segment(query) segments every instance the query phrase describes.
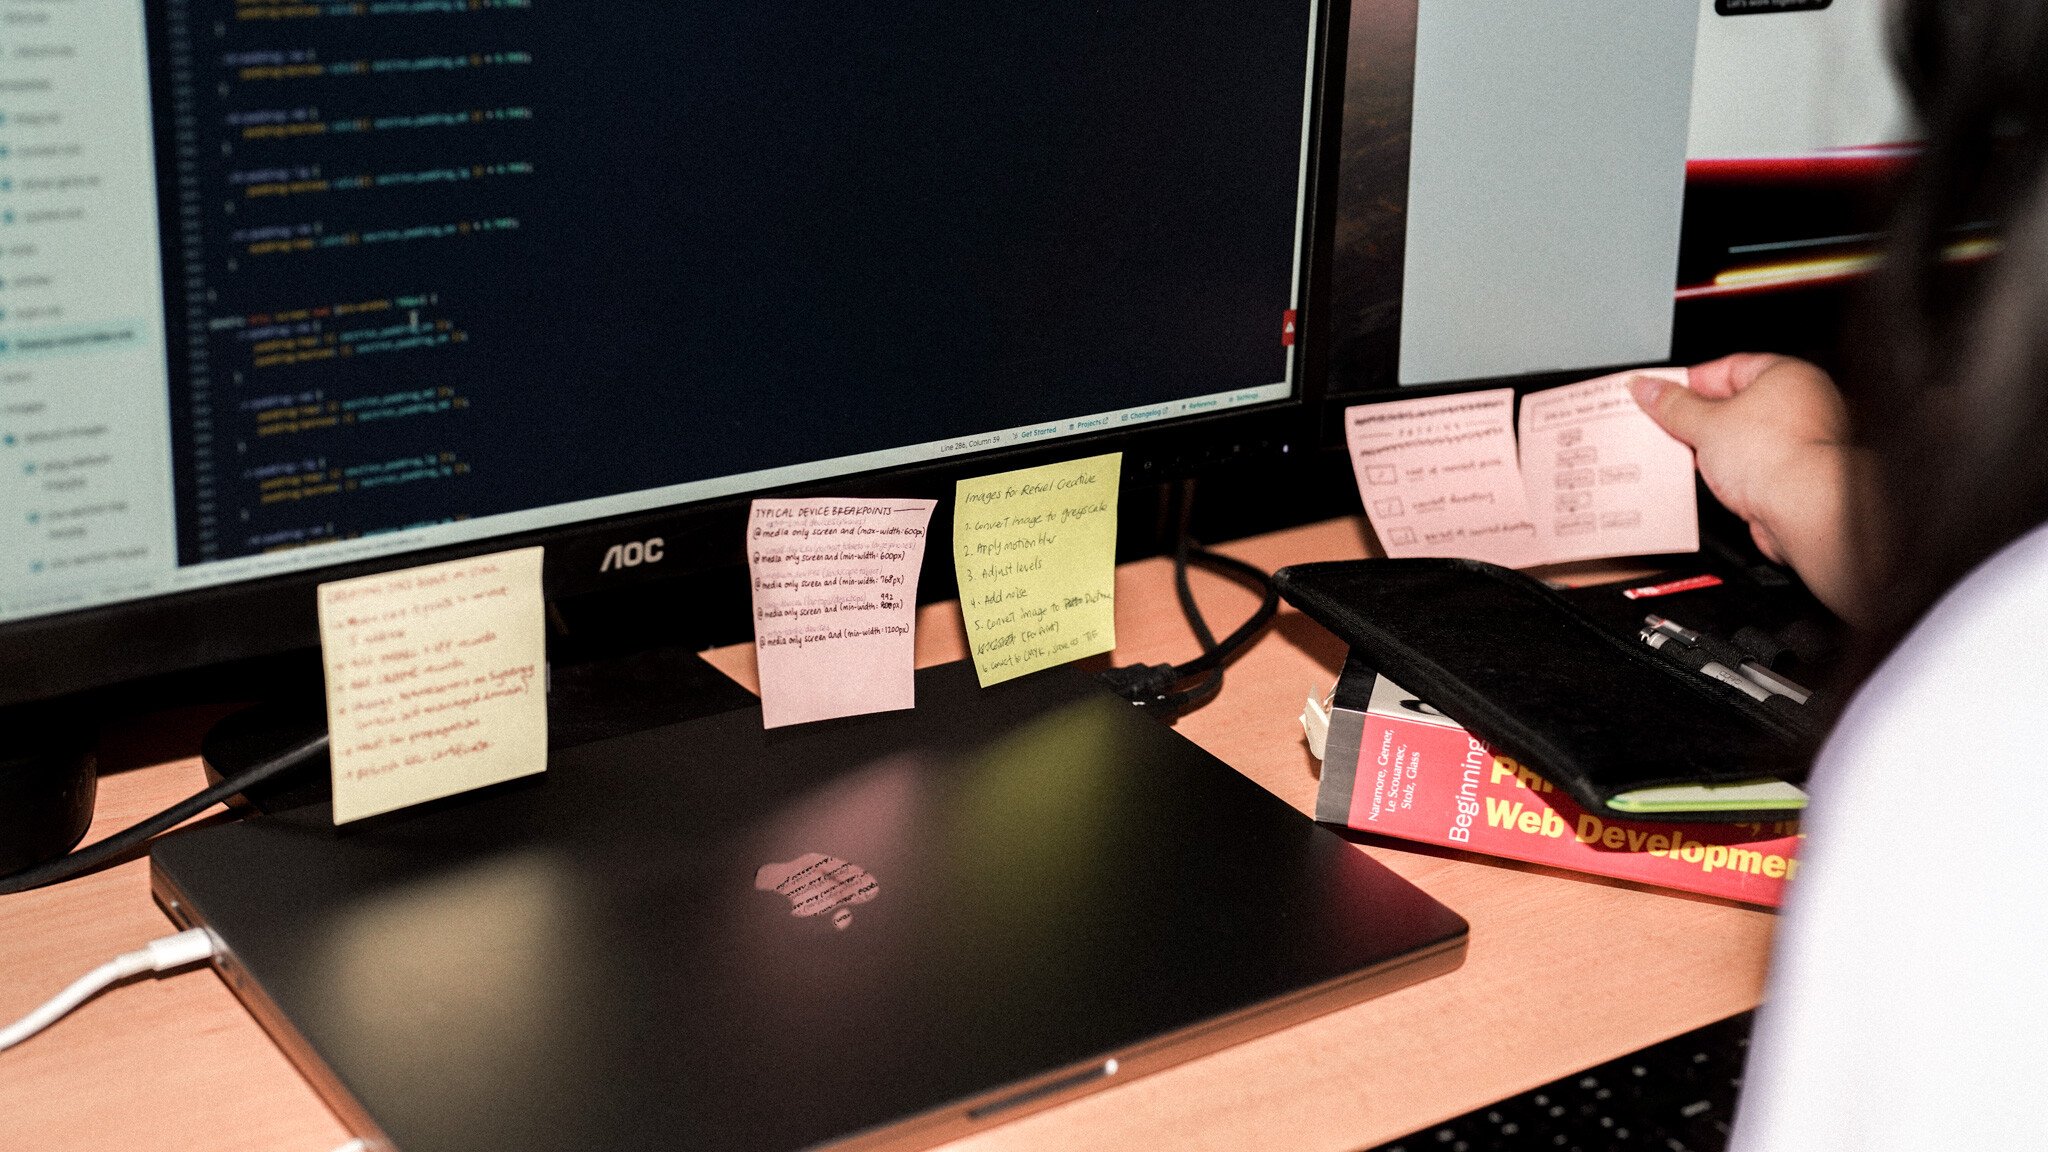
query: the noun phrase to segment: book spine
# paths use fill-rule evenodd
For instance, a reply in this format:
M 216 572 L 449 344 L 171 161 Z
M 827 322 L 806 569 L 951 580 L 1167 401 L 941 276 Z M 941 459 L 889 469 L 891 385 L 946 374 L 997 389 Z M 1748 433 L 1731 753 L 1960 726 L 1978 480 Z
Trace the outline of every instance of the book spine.
M 1356 740 L 1332 741 L 1324 768 L 1317 817 L 1364 831 L 1582 872 L 1774 907 L 1781 903 L 1785 882 L 1797 872 L 1797 821 L 1762 824 L 1695 824 L 1609 819 L 1588 813 L 1539 775 L 1454 726 L 1413 722 L 1355 709 L 1340 709 L 1346 735 L 1355 730 Z M 1332 714 L 1332 736 L 1339 731 L 1339 715 Z

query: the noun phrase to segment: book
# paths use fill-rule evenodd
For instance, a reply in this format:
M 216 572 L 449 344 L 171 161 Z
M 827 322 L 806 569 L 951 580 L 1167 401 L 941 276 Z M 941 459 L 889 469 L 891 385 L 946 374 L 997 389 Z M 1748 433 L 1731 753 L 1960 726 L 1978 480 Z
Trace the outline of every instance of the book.
M 1322 821 L 1387 836 L 1772 907 L 1780 906 L 1786 882 L 1797 872 L 1800 837 L 1797 820 L 1733 824 L 1608 819 L 1585 811 L 1532 768 L 1494 751 L 1454 722 L 1353 658 L 1320 720 L 1326 725 L 1316 817 Z M 1317 702 L 1303 718 L 1315 744 Z

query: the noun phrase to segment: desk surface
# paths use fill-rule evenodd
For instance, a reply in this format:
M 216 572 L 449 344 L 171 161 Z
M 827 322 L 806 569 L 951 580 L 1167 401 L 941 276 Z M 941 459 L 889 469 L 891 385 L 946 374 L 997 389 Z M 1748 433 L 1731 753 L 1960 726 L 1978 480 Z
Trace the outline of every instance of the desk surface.
M 1458 972 L 991 1130 L 948 1147 L 950 1152 L 1151 1147 L 1353 1150 L 1369 1146 L 1754 1006 L 1759 996 L 1773 917 L 1745 907 L 1377 840 L 1361 848 L 1464 915 L 1473 925 L 1468 960 Z M 11 1148 L 327 1152 L 349 1136 L 214 975 L 204 969 L 115 989 L 0 1059 L 0 1145 Z M 1177 723 L 1179 731 L 1305 812 L 1312 809 L 1317 777 L 1295 719 L 1307 694 L 1328 689 L 1343 659 L 1343 645 L 1300 614 L 1288 611 L 1230 670 L 1222 696 Z M 12 1020 L 100 962 L 172 930 L 149 898 L 146 860 L 135 860 L 62 886 L 0 899 L 0 1020 Z M 1118 569 L 1116 662 L 1188 660 L 1197 650 L 1174 603 L 1169 562 L 1155 558 Z M 201 786 L 197 759 L 184 759 L 105 775 L 93 839 L 150 814 Z M 1366 554 L 1359 523 L 1341 520 L 1244 540 L 1221 549 L 1263 567 Z M 917 652 L 920 666 L 964 656 L 957 605 L 939 604 L 921 610 Z M 1196 572 L 1195 592 L 1220 633 L 1248 612 L 1256 598 L 1225 580 Z M 754 682 L 750 645 L 707 652 L 705 658 L 745 684 Z

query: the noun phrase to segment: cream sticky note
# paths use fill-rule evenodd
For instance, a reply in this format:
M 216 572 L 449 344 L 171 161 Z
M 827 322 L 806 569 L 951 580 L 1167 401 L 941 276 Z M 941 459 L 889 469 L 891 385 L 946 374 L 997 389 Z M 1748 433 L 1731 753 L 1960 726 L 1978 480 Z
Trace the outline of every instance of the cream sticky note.
M 914 636 L 916 588 L 934 500 L 766 499 L 753 501 L 747 539 L 763 722 L 768 728 L 914 706 Z
M 954 523 L 955 564 L 968 640 L 980 684 L 987 686 L 1114 648 L 1114 560 L 1121 453 L 1110 454 L 961 481 L 957 484 Z
M 1388 557 L 1460 557 L 1521 568 L 1544 560 L 1530 516 L 1515 447 L 1512 388 L 1481 392 L 1367 404 L 1347 408 L 1345 422 L 1347 442 L 1365 511 Z
M 547 759 L 545 635 L 541 548 L 531 548 L 324 584 L 316 596 L 327 693 L 334 823 L 340 824 L 545 770 Z
M 1653 376 L 1688 384 L 1686 368 L 1634 370 L 1524 396 L 1519 419 L 1521 467 L 1532 521 L 1547 561 L 1556 562 L 1645 554 L 1696 551 L 1700 545 L 1692 450 L 1663 430 L 1638 406 L 1627 385 L 1631 377 Z

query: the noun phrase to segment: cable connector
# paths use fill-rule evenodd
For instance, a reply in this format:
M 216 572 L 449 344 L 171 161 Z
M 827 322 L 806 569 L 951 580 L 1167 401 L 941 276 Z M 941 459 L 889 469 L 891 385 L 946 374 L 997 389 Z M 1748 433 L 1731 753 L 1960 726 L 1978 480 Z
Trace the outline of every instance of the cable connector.
M 144 973 L 169 971 L 213 958 L 217 953 L 217 943 L 212 933 L 204 928 L 196 928 L 152 941 L 142 948 L 119 956 L 82 977 L 49 1001 L 14 1024 L 0 1030 L 0 1053 L 35 1035 L 99 992 L 116 983 Z
M 1182 673 L 1172 664 L 1136 664 L 1104 670 L 1097 677 L 1120 696 L 1134 704 L 1143 706 L 1163 701 L 1182 678 Z
M 152 972 L 163 972 L 211 959 L 217 953 L 213 934 L 205 928 L 194 928 L 152 941 L 142 951 L 149 956 Z

